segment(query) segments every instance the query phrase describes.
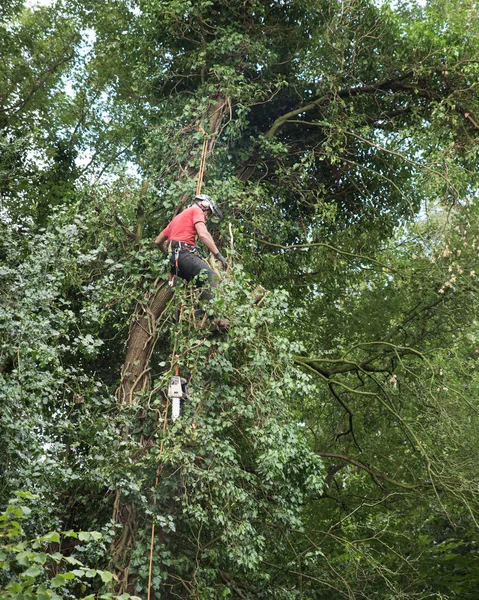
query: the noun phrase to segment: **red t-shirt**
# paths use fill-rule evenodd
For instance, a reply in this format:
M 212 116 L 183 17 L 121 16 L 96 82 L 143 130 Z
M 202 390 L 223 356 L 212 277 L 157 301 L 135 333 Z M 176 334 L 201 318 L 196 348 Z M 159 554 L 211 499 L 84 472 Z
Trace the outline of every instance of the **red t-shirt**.
M 194 246 L 196 242 L 196 233 L 195 224 L 199 222 L 205 223 L 205 216 L 201 208 L 196 204 L 179 213 L 162 232 L 162 234 L 172 241 L 179 241 Z

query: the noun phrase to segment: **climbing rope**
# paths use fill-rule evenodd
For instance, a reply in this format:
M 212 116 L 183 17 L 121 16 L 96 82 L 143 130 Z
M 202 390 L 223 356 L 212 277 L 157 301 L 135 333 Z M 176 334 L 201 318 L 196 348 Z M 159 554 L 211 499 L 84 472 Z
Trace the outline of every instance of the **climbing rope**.
M 155 517 L 153 517 L 151 535 L 149 566 L 148 589 L 147 595 L 147 599 L 150 600 L 151 582 L 152 578 L 153 556 L 154 545 L 155 531 Z M 165 409 L 165 413 L 162 430 L 163 432 L 162 438 L 159 451 L 158 460 L 160 459 L 163 450 L 164 436 L 166 429 L 168 414 L 168 410 L 169 402 L 166 403 Z M 159 465 L 156 473 L 155 488 L 158 486 L 160 473 L 161 473 L 161 465 Z M 156 504 L 156 495 L 153 501 L 154 507 Z
M 204 139 L 201 157 L 196 191 L 196 195 L 200 195 L 201 191 L 206 163 L 207 152 L 208 142 L 208 134 L 201 128 L 200 128 L 204 135 Z
M 153 563 L 153 557 L 155 533 L 155 516 L 153 516 L 151 535 L 149 566 L 147 600 L 150 600 L 151 587 Z M 169 405 L 170 403 L 168 398 L 165 405 L 165 410 L 162 431 L 162 436 L 158 456 L 158 462 L 160 459 L 162 454 L 168 417 Z M 173 371 L 173 364 L 175 367 L 175 373 L 177 377 L 179 373 L 178 356 L 176 355 L 177 339 L 177 335 L 175 335 L 174 345 L 170 363 L 171 367 L 170 370 Z M 156 470 L 155 489 L 158 485 L 162 467 L 161 463 Z M 153 500 L 153 505 L 156 506 L 157 501 L 155 496 Z

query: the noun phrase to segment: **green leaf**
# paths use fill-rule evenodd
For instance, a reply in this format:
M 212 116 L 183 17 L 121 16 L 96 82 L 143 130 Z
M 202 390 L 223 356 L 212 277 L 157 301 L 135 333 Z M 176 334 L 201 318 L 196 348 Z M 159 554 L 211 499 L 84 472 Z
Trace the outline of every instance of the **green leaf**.
M 67 580 L 64 574 L 57 574 L 50 582 L 51 587 L 55 589 L 64 586 Z
M 84 576 L 85 574 L 85 569 L 75 569 L 71 571 L 75 576 L 80 578 Z
M 107 571 L 98 571 L 98 573 L 104 583 L 110 583 L 112 580 L 113 576 L 111 572 Z
M 43 570 L 40 566 L 34 565 L 33 565 L 22 574 L 24 576 L 31 577 L 35 578 L 43 572 Z
M 69 564 L 74 565 L 82 565 L 82 562 L 75 558 L 70 556 L 64 556 L 64 560 Z
M 44 535 L 39 538 L 40 541 L 45 541 L 55 543 L 59 543 L 60 541 L 60 534 L 57 532 L 51 532 L 49 533 Z
M 96 570 L 92 569 L 86 569 L 85 572 L 85 577 L 90 578 L 92 578 L 96 576 L 97 572 Z

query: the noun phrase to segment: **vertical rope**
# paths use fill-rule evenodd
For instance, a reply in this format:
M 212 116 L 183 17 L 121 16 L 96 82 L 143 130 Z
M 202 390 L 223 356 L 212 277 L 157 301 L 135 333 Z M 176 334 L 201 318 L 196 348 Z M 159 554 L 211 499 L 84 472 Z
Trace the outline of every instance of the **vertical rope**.
M 153 515 L 151 534 L 148 581 L 147 596 L 147 600 L 150 600 L 152 575 L 155 532 L 155 516 Z M 169 405 L 169 398 L 165 405 L 165 411 L 162 432 L 162 438 L 159 450 L 158 461 L 160 460 L 162 454 L 167 424 Z M 177 336 L 175 336 L 175 339 L 173 351 L 171 359 L 171 371 L 173 368 L 173 364 L 175 364 L 175 374 L 178 375 L 179 371 L 178 356 L 176 356 Z M 161 475 L 162 465 L 160 464 L 156 470 L 155 488 L 158 486 L 160 473 Z M 153 505 L 156 506 L 157 501 L 155 496 L 153 500 Z
M 197 184 L 196 191 L 196 195 L 200 195 L 201 191 L 206 164 L 208 141 L 208 135 L 203 129 L 204 138 Z M 149 568 L 148 583 L 147 600 L 150 600 L 152 575 L 155 532 L 155 522 L 154 518 L 152 524 L 150 549 Z M 163 434 L 164 434 L 167 426 L 168 408 L 169 403 L 167 403 L 165 409 L 165 415 L 163 425 Z M 155 487 L 156 488 L 159 482 L 159 478 L 161 471 L 161 464 L 157 470 L 156 474 Z M 158 461 L 160 458 L 162 453 L 164 440 L 164 435 L 163 435 L 159 450 Z M 179 370 L 178 361 L 176 361 L 175 368 L 175 373 L 178 377 Z M 172 366 L 175 358 L 176 346 L 176 338 L 172 358 Z M 154 507 L 156 504 L 156 495 L 153 501 Z
M 149 567 L 148 585 L 147 600 L 150 600 L 151 586 L 152 575 L 153 557 L 154 544 L 155 532 L 155 515 L 153 518 L 151 536 Z M 167 402 L 165 409 L 165 413 L 162 431 L 163 431 L 162 441 L 161 442 L 159 451 L 158 460 L 160 459 L 162 453 L 164 440 L 164 436 L 166 428 L 168 415 L 168 409 L 169 403 Z M 156 473 L 155 488 L 158 486 L 160 473 L 161 473 L 161 464 L 159 466 Z M 154 506 L 156 505 L 156 495 L 153 502 Z
M 196 191 L 196 195 L 199 195 L 201 193 L 201 189 L 203 184 L 203 180 L 206 163 L 206 159 L 208 142 L 208 136 L 206 132 L 204 132 L 204 140 L 201 157 L 200 166 L 198 174 L 198 178 Z

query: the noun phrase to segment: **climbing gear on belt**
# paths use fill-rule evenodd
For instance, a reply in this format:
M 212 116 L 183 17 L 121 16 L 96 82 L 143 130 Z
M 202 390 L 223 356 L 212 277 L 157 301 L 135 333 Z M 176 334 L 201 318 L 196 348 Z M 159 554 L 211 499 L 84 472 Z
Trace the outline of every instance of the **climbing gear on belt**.
M 184 242 L 175 241 L 171 241 L 169 247 L 172 252 L 172 256 L 174 263 L 174 272 L 171 272 L 169 276 L 169 284 L 172 288 L 176 283 L 176 278 L 178 277 L 179 267 L 179 255 L 181 251 L 186 251 L 199 257 L 203 258 L 202 254 L 196 246 L 191 245 Z
M 169 245 L 169 249 L 172 253 L 172 257 L 174 262 L 174 271 L 170 272 L 169 279 L 168 283 L 170 287 L 174 287 L 176 284 L 176 280 L 178 276 L 179 266 L 179 254 L 183 251 L 187 251 L 201 258 L 203 258 L 202 254 L 196 246 L 191 245 L 184 242 L 175 241 L 171 241 Z
M 180 245 L 174 249 L 173 257 L 174 255 L 175 269 L 175 273 L 171 272 L 170 273 L 168 283 L 170 287 L 174 287 L 176 285 L 176 281 L 178 274 L 178 262 L 180 249 Z M 172 243 L 171 242 L 170 247 L 172 247 Z
M 186 250 L 192 253 L 196 253 L 200 254 L 198 249 L 197 246 L 191 245 L 184 242 L 175 241 L 171 241 L 171 249 L 177 251 Z

